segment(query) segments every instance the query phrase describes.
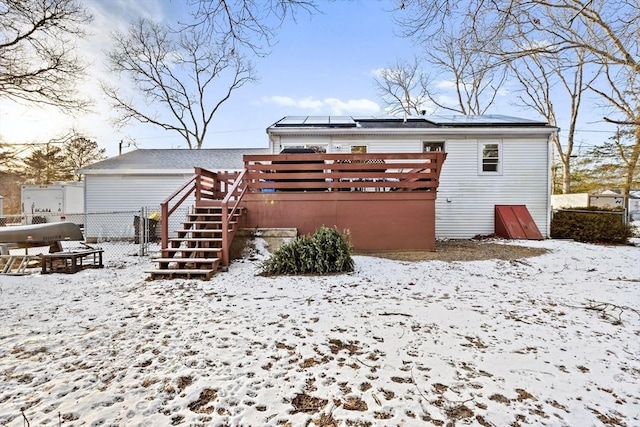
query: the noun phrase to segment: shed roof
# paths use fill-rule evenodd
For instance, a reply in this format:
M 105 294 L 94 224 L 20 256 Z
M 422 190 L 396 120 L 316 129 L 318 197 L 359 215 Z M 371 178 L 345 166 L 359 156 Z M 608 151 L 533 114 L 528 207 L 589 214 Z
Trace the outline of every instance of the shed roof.
M 235 148 L 233 149 L 201 149 L 197 150 L 183 149 L 139 149 L 86 166 L 78 171 L 82 174 L 91 174 L 128 171 L 142 173 L 159 172 L 171 170 L 173 172 L 179 171 L 192 172 L 196 166 L 211 170 L 238 170 L 244 168 L 243 155 L 248 154 L 268 154 L 268 149 L 250 148 Z

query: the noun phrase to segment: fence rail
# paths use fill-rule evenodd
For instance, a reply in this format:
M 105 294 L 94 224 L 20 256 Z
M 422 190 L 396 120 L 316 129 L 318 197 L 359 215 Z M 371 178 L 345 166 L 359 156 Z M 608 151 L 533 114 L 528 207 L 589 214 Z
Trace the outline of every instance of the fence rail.
M 7 227 L 64 221 L 76 223 L 81 227 L 84 237 L 83 243 L 100 247 L 101 244 L 109 243 L 111 253 L 117 253 L 119 248 L 122 255 L 131 255 L 132 251 L 138 256 L 148 256 L 159 250 L 160 236 L 160 225 L 163 221 L 160 215 L 160 206 L 155 206 L 142 207 L 138 210 L 118 211 L 107 211 L 76 214 L 54 215 L 34 214 L 4 215 L 0 216 L 0 227 Z M 177 224 L 186 217 L 186 212 L 179 211 L 174 218 Z
M 600 210 L 580 209 L 564 208 L 559 209 L 552 210 L 552 214 L 559 212 L 571 212 L 589 214 L 600 215 L 604 214 L 615 215 L 620 215 L 621 222 L 625 224 L 629 224 L 629 217 L 626 209 L 614 210 Z

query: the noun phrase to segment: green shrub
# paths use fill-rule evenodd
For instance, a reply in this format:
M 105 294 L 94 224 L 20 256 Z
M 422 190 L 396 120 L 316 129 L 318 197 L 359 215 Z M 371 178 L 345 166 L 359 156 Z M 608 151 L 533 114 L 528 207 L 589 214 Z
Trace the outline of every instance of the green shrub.
M 322 226 L 312 235 L 301 236 L 283 245 L 274 252 L 271 257 L 262 263 L 260 274 L 266 275 L 328 274 L 353 271 L 354 265 L 351 255 L 352 251 L 347 232 L 341 233 L 335 229 Z
M 632 237 L 632 227 L 624 222 L 623 212 L 607 209 L 590 207 L 570 210 L 561 210 L 555 213 L 552 220 L 550 234 L 552 238 L 560 238 L 571 239 L 582 242 L 599 243 L 627 243 L 629 238 Z

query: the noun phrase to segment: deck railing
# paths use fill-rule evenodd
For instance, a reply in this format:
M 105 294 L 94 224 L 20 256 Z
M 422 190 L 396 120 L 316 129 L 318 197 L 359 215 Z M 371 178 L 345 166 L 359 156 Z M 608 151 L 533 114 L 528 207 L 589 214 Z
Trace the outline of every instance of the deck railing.
M 245 180 L 249 192 L 306 191 L 377 191 L 381 192 L 404 191 L 436 191 L 442 165 L 446 157 L 444 152 L 426 153 L 342 154 L 291 154 L 269 155 L 244 155 L 246 174 Z
M 227 215 L 223 215 L 223 220 L 226 217 L 228 227 L 229 216 L 234 214 L 238 208 L 239 199 L 245 190 L 239 186 L 240 181 L 238 177 L 244 176 L 244 172 L 215 172 L 197 167 L 194 175 L 177 190 L 161 203 L 161 236 L 162 248 L 166 248 L 168 244 L 168 239 L 169 233 L 168 226 L 170 216 L 192 195 L 194 196 L 196 205 L 201 204 L 206 204 L 209 206 L 219 206 L 223 208 L 223 212 L 229 212 L 229 204 L 233 208 Z M 229 238 L 223 232 L 223 241 Z
M 342 154 L 293 154 L 271 155 L 244 155 L 245 170 L 238 172 L 215 172 L 195 167 L 195 173 L 185 184 L 166 199 L 161 205 L 162 222 L 161 227 L 162 249 L 168 246 L 169 218 L 192 194 L 197 206 L 213 206 L 222 208 L 223 265 L 228 265 L 228 251 L 235 228 L 229 226 L 232 219 L 240 213 L 242 199 L 245 193 L 292 192 L 321 192 L 348 191 L 371 192 L 435 192 L 438 186 L 438 180 L 446 154 L 442 152 L 426 153 Z
M 231 183 L 226 194 L 221 202 L 222 218 L 222 244 L 223 250 L 222 255 L 223 257 L 222 262 L 226 267 L 229 263 L 229 248 L 238 227 L 230 227 L 230 223 L 234 217 L 239 216 L 241 208 L 239 204 L 246 190 L 246 186 L 244 182 L 244 177 L 247 170 L 244 170 L 238 174 L 233 175 L 232 182 L 226 181 L 227 185 Z

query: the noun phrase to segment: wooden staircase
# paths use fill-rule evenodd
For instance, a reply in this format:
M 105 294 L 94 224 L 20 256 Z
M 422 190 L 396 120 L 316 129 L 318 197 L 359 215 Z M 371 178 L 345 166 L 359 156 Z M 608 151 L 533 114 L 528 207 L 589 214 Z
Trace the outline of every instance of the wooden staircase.
M 183 229 L 176 231 L 176 237 L 169 238 L 166 246 L 161 251 L 161 256 L 152 260 L 158 263 L 158 268 L 147 271 L 151 280 L 181 278 L 199 278 L 203 280 L 208 280 L 224 265 L 225 251 L 228 255 L 229 247 L 223 247 L 223 215 L 229 214 L 221 207 L 194 207 L 191 213 L 187 214 L 187 220 L 182 223 Z M 229 233 L 228 246 L 230 245 L 237 230 L 240 217 L 245 213 L 244 209 L 237 209 L 228 223 Z

